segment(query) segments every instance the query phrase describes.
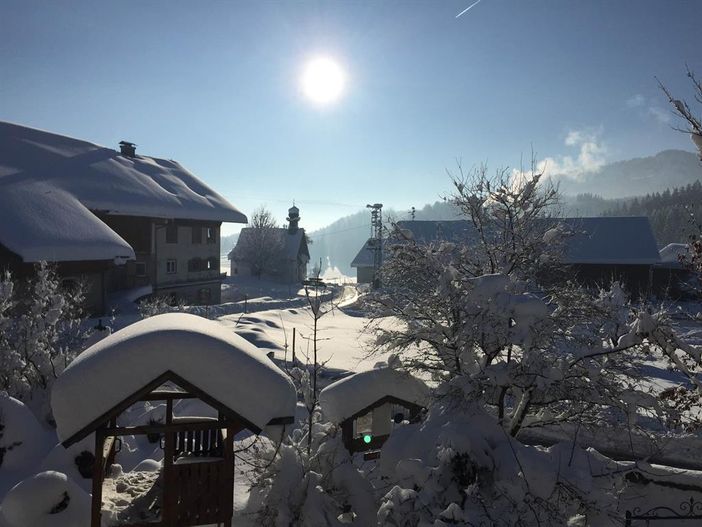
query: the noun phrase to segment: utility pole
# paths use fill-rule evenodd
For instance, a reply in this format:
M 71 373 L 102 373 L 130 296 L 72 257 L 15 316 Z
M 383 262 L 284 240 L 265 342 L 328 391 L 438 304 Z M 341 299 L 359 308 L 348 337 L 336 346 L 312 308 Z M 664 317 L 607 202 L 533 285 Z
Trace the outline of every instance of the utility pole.
M 412 206 L 409 212 L 410 216 L 412 221 L 415 221 L 416 211 L 415 207 L 413 206 Z
M 367 207 L 371 212 L 371 234 L 370 247 L 373 252 L 373 288 L 376 289 L 380 287 L 379 275 L 379 271 L 382 264 L 383 253 L 382 238 L 382 203 L 376 203 L 372 205 L 368 203 Z

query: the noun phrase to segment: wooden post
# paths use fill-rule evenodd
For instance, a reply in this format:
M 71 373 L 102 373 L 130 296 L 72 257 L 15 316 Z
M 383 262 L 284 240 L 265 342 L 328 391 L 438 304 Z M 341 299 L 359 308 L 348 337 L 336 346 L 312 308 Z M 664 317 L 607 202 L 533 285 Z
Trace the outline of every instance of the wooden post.
M 92 492 L 91 527 L 101 527 L 102 492 L 104 469 L 104 442 L 105 438 L 102 428 L 96 430 L 95 435 L 95 445 L 93 473 Z
M 292 362 L 294 367 L 296 360 L 295 346 L 296 344 L 296 329 L 297 328 L 293 327 L 292 346 Z
M 234 437 L 239 427 L 235 427 L 229 422 L 226 429 L 226 436 L 224 444 L 224 452 L 226 472 L 223 489 L 226 493 L 223 505 L 223 518 L 225 525 L 230 524 L 233 513 L 234 469 L 235 471 L 234 448 Z
M 164 442 L 163 483 L 162 503 L 161 504 L 162 509 L 161 519 L 164 525 L 170 526 L 174 524 L 174 518 L 176 507 L 176 503 L 174 502 L 176 486 L 172 480 L 175 445 L 175 432 L 168 430 L 164 435 Z M 166 402 L 166 424 L 171 426 L 173 414 L 173 399 L 169 398 Z

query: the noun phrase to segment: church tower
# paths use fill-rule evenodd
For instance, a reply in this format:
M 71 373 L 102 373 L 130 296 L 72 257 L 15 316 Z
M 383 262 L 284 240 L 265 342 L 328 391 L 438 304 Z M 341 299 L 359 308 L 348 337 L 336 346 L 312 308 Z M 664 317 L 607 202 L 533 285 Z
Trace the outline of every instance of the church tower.
M 294 204 L 288 211 L 288 217 L 286 218 L 288 222 L 288 233 L 293 234 L 297 232 L 299 227 L 298 225 L 300 218 L 299 214 L 299 210 Z

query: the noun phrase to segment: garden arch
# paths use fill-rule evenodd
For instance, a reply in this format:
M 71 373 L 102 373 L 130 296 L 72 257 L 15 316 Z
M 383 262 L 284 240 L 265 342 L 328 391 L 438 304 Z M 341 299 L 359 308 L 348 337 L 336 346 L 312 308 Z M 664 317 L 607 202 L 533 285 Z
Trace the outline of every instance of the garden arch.
M 356 452 L 366 452 L 367 459 L 377 456 L 379 450 L 391 434 L 394 427 L 409 422 L 414 422 L 419 418 L 421 410 L 426 406 L 429 396 L 429 389 L 422 381 L 405 372 L 387 367 L 382 367 L 350 375 L 329 385 L 320 394 L 320 405 L 325 416 L 333 422 L 341 426 L 344 445 L 352 454 Z
M 161 437 L 164 452 L 160 516 L 148 526 L 183 527 L 210 524 L 230 524 L 233 510 L 234 458 L 233 442 L 235 434 L 246 429 L 257 435 L 268 425 L 284 425 L 293 421 L 296 398 L 295 390 L 290 380 L 254 346 L 217 323 L 192 315 L 179 313 L 156 316 L 136 323 L 102 340 L 81 354 L 56 381 L 52 393 L 52 406 L 61 443 L 67 447 L 95 433 L 91 527 L 99 527 L 101 523 L 103 483 L 116 453 L 119 438 L 130 435 L 157 435 Z M 135 426 L 123 421 L 124 411 L 142 401 L 166 403 L 164 421 Z M 197 398 L 216 411 L 217 417 L 196 416 L 185 419 L 174 416 L 174 402 Z M 122 524 L 134 527 L 147 524 L 142 522 Z

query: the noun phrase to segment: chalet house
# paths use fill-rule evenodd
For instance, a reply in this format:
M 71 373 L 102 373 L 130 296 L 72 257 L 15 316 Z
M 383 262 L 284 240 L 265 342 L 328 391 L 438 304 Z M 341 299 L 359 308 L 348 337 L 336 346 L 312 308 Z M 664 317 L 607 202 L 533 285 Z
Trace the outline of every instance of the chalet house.
M 652 281 L 654 268 L 660 261 L 657 244 L 647 217 L 594 217 L 590 218 L 562 218 L 554 220 L 545 220 L 561 226 L 567 232 L 562 263 L 573 270 L 573 276 L 586 285 L 606 284 L 614 280 L 621 280 L 633 291 L 650 290 L 654 285 Z M 396 224 L 406 237 L 422 244 L 437 241 L 447 241 L 470 244 L 476 239 L 475 229 L 468 220 L 451 221 L 401 221 Z M 357 268 L 357 279 L 359 283 L 369 283 L 373 278 L 373 240 L 369 240 L 359 252 L 350 266 Z M 385 242 L 386 246 L 393 243 L 391 239 Z
M 294 205 L 288 210 L 287 227 L 270 229 L 271 239 L 277 248 L 279 254 L 273 258 L 275 262 L 267 276 L 280 282 L 290 284 L 299 283 L 307 277 L 307 266 L 310 260 L 307 237 L 304 228 L 299 227 L 300 216 L 298 208 Z M 230 261 L 232 277 L 248 277 L 253 275 L 249 260 L 251 247 L 255 245 L 254 239 L 257 235 L 255 228 L 247 227 L 241 230 L 236 246 L 231 250 L 228 256 Z
M 118 151 L 73 138 L 0 121 L 0 206 L 3 210 L 0 225 L 0 269 L 8 269 L 18 277 L 32 275 L 36 261 L 54 262 L 65 284 L 80 280 L 88 285 L 87 308 L 96 314 L 108 309 L 110 294 L 137 289 L 142 294 L 151 293 L 190 303 L 208 304 L 220 302 L 222 275 L 219 268 L 221 222 L 247 223 L 246 216 L 175 161 L 138 155 L 132 143 L 122 142 Z

